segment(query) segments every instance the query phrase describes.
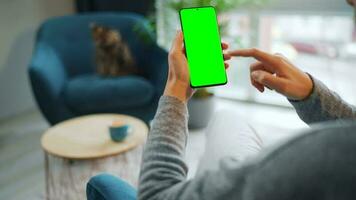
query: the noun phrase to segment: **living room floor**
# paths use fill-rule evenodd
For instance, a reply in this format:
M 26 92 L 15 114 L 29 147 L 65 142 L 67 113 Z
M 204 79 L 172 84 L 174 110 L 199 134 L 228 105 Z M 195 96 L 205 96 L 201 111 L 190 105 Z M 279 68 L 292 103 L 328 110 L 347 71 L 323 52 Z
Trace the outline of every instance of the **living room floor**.
M 21 200 L 44 199 L 45 180 L 44 175 L 44 156 L 40 144 L 40 139 L 42 134 L 49 126 L 40 114 L 38 110 L 32 110 L 14 117 L 0 121 L 0 199 L 15 200 Z M 217 99 L 217 109 L 223 109 L 228 108 L 246 117 L 260 135 L 263 141 L 265 146 L 272 145 L 282 139 L 292 136 L 300 130 L 307 127 L 298 117 L 293 109 L 289 108 L 284 108 L 253 104 L 222 99 Z M 205 130 L 190 130 L 190 135 L 186 155 L 186 159 L 190 169 L 188 177 L 194 176 L 200 158 L 204 150 L 205 140 Z

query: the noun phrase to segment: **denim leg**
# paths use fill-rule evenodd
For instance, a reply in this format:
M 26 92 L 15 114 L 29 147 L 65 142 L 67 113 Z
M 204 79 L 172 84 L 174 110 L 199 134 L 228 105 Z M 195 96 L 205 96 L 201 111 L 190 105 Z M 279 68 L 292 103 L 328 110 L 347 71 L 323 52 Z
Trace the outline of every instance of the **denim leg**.
M 136 189 L 124 181 L 120 179 L 119 178 L 109 174 L 100 174 L 91 178 L 87 184 L 86 190 L 87 198 L 89 200 L 136 200 L 137 196 L 137 192 Z

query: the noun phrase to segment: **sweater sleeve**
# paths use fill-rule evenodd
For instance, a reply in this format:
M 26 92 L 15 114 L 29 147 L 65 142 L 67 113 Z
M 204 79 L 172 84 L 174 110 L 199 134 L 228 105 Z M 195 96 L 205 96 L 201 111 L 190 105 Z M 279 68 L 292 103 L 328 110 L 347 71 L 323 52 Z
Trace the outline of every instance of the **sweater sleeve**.
M 356 119 L 356 108 L 348 103 L 341 99 L 339 95 L 333 91 L 327 88 L 322 82 L 318 80 L 313 77 L 311 77 L 313 81 L 314 85 L 313 91 L 310 96 L 306 99 L 301 101 L 297 101 L 289 100 L 293 106 L 296 110 L 299 116 L 302 120 L 308 124 L 327 121 L 331 120 L 348 119 Z
M 154 119 L 152 125 L 144 151 L 140 175 L 139 194 L 139 199 L 162 199 L 158 197 L 163 195 L 164 191 L 173 186 L 185 180 L 188 169 L 183 159 L 185 151 L 185 146 L 188 134 L 187 125 L 188 114 L 186 105 L 185 105 L 177 99 L 169 96 L 162 96 L 159 102 L 158 110 Z
M 163 96 L 160 100 L 157 112 L 150 131 L 143 155 L 138 191 L 138 199 L 143 200 L 169 200 L 188 199 L 192 200 L 199 199 L 206 199 L 204 200 L 216 199 L 224 195 L 237 196 L 230 193 L 239 193 L 239 189 L 236 189 L 236 182 L 243 180 L 243 171 L 241 175 L 234 165 L 234 161 L 226 162 L 218 172 L 207 172 L 200 176 L 189 180 L 186 179 L 188 169 L 184 161 L 184 156 L 188 133 L 187 124 L 188 116 L 187 107 L 179 100 L 175 98 L 167 96 Z

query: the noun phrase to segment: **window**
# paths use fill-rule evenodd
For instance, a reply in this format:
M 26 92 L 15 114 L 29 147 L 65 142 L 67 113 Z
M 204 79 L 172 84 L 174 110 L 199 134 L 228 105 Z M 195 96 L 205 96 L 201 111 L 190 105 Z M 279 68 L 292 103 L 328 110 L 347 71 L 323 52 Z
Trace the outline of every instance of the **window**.
M 356 84 L 352 84 L 353 77 L 356 77 L 356 65 L 354 64 L 356 60 L 356 43 L 353 42 L 353 20 L 348 16 L 328 16 L 306 15 L 262 15 L 257 17 L 258 22 L 253 22 L 254 16 L 250 17 L 234 14 L 228 14 L 222 18 L 230 19 L 224 40 L 228 41 L 235 48 L 258 46 L 267 51 L 277 53 L 281 53 L 289 59 L 297 66 L 304 71 L 308 72 L 324 82 L 331 88 L 335 90 L 349 102 L 356 103 L 356 96 L 352 93 L 356 88 Z M 257 95 L 257 91 L 250 86 L 249 75 L 249 64 L 253 61 L 239 58 L 232 61 L 232 66 L 229 72 L 229 83 L 228 87 L 216 88 L 216 92 L 221 96 L 246 100 L 260 102 L 282 105 L 287 105 L 287 100 L 274 92 L 266 91 L 264 95 Z
M 350 9 L 346 3 L 334 0 L 320 1 L 322 0 L 307 1 L 309 6 L 303 3 L 296 3 L 296 1 L 287 0 L 278 5 L 272 5 L 261 13 L 241 11 L 233 11 L 219 16 L 219 20 L 223 26 L 221 31 L 223 40 L 230 44 L 231 49 L 239 48 L 258 47 L 270 52 L 281 53 L 302 70 L 308 72 L 312 75 L 321 80 L 331 88 L 341 95 L 346 101 L 356 104 L 356 97 L 353 93 L 356 89 L 356 84 L 353 83 L 356 71 L 356 47 L 354 25 Z M 263 95 L 259 95 L 257 90 L 251 86 L 249 78 L 249 65 L 254 61 L 251 59 L 234 58 L 231 62 L 231 66 L 228 72 L 229 82 L 227 86 L 212 88 L 218 96 L 263 103 L 282 105 L 289 105 L 286 99 L 280 95 L 268 90 Z M 163 6 L 158 11 L 158 31 L 160 43 L 167 48 L 170 46 L 170 42 L 174 35 L 174 31 L 179 25 L 178 17 L 172 11 Z M 304 7 L 311 10 L 303 10 Z M 285 12 L 278 12 L 281 10 Z

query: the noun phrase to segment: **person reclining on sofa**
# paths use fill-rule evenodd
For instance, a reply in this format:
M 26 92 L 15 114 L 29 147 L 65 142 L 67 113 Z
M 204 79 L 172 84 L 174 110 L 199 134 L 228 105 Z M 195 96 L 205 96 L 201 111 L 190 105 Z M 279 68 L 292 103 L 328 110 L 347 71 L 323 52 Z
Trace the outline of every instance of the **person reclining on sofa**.
M 356 119 L 356 109 L 343 101 L 318 80 L 302 72 L 280 55 L 271 55 L 257 49 L 243 49 L 230 52 L 231 56 L 244 56 L 257 58 L 258 62 L 251 66 L 251 74 L 252 84 L 262 92 L 264 87 L 274 89 L 289 98 L 301 118 L 308 124 L 333 120 L 338 122 L 330 122 L 322 124 L 291 140 L 265 153 L 251 157 L 260 147 L 260 143 L 253 131 L 246 131 L 246 126 L 241 126 L 240 118 L 230 119 L 224 118 L 225 125 L 235 121 L 236 132 L 230 134 L 251 134 L 244 141 L 249 143 L 249 148 L 241 156 L 225 156 L 217 169 L 201 171 L 191 180 L 186 180 L 187 168 L 184 159 L 185 146 L 189 135 L 187 127 L 188 112 L 186 104 L 193 92 L 190 86 L 186 60 L 183 50 L 183 38 L 180 32 L 176 38 L 169 56 L 169 75 L 164 94 L 161 98 L 152 126 L 144 152 L 138 194 L 138 199 L 148 200 L 159 199 L 202 199 L 206 200 L 213 199 L 347 199 L 356 198 L 356 169 L 356 147 L 356 122 L 343 122 L 342 119 Z M 211 148 L 224 150 L 225 146 L 221 145 L 217 147 L 207 145 L 207 151 Z M 220 135 L 219 129 L 215 131 L 216 138 L 221 137 L 227 134 Z M 245 145 L 235 140 L 237 151 L 240 145 Z M 212 154 L 211 159 L 216 160 Z
M 188 168 L 184 160 L 185 147 L 189 136 L 187 125 L 188 116 L 187 103 L 193 92 L 189 83 L 189 75 L 187 69 L 187 62 L 183 49 L 183 35 L 178 32 L 169 55 L 169 74 L 164 94 L 160 100 L 158 109 L 151 128 L 143 157 L 138 192 L 138 198 L 143 200 L 200 199 L 208 200 L 217 199 L 284 199 L 356 199 L 356 161 L 355 157 L 356 153 L 356 108 L 342 100 L 337 94 L 330 90 L 321 82 L 315 78 L 301 71 L 281 55 L 272 55 L 257 49 L 243 49 L 229 52 L 230 56 L 252 57 L 258 61 L 251 65 L 251 82 L 259 91 L 263 92 L 265 87 L 273 89 L 287 97 L 296 110 L 301 119 L 308 124 L 319 123 L 312 128 L 289 140 L 261 153 L 261 142 L 257 134 L 238 116 L 228 111 L 217 114 L 208 128 L 208 139 L 206 147 L 205 157 L 202 161 L 197 175 L 191 179 L 187 179 Z M 94 186 L 102 182 L 99 178 L 107 178 L 102 175 L 92 179 L 87 185 Z M 129 199 L 136 199 L 134 191 L 129 190 L 133 195 L 129 197 L 125 196 L 126 191 L 122 189 L 120 194 Z M 94 187 L 87 190 L 93 199 L 98 191 Z M 231 144 L 221 144 L 221 138 L 225 138 Z M 111 199 L 109 195 L 100 193 L 104 199 Z M 356 5 L 356 0 L 349 0 L 349 4 Z M 223 132 L 231 129 L 235 132 Z

